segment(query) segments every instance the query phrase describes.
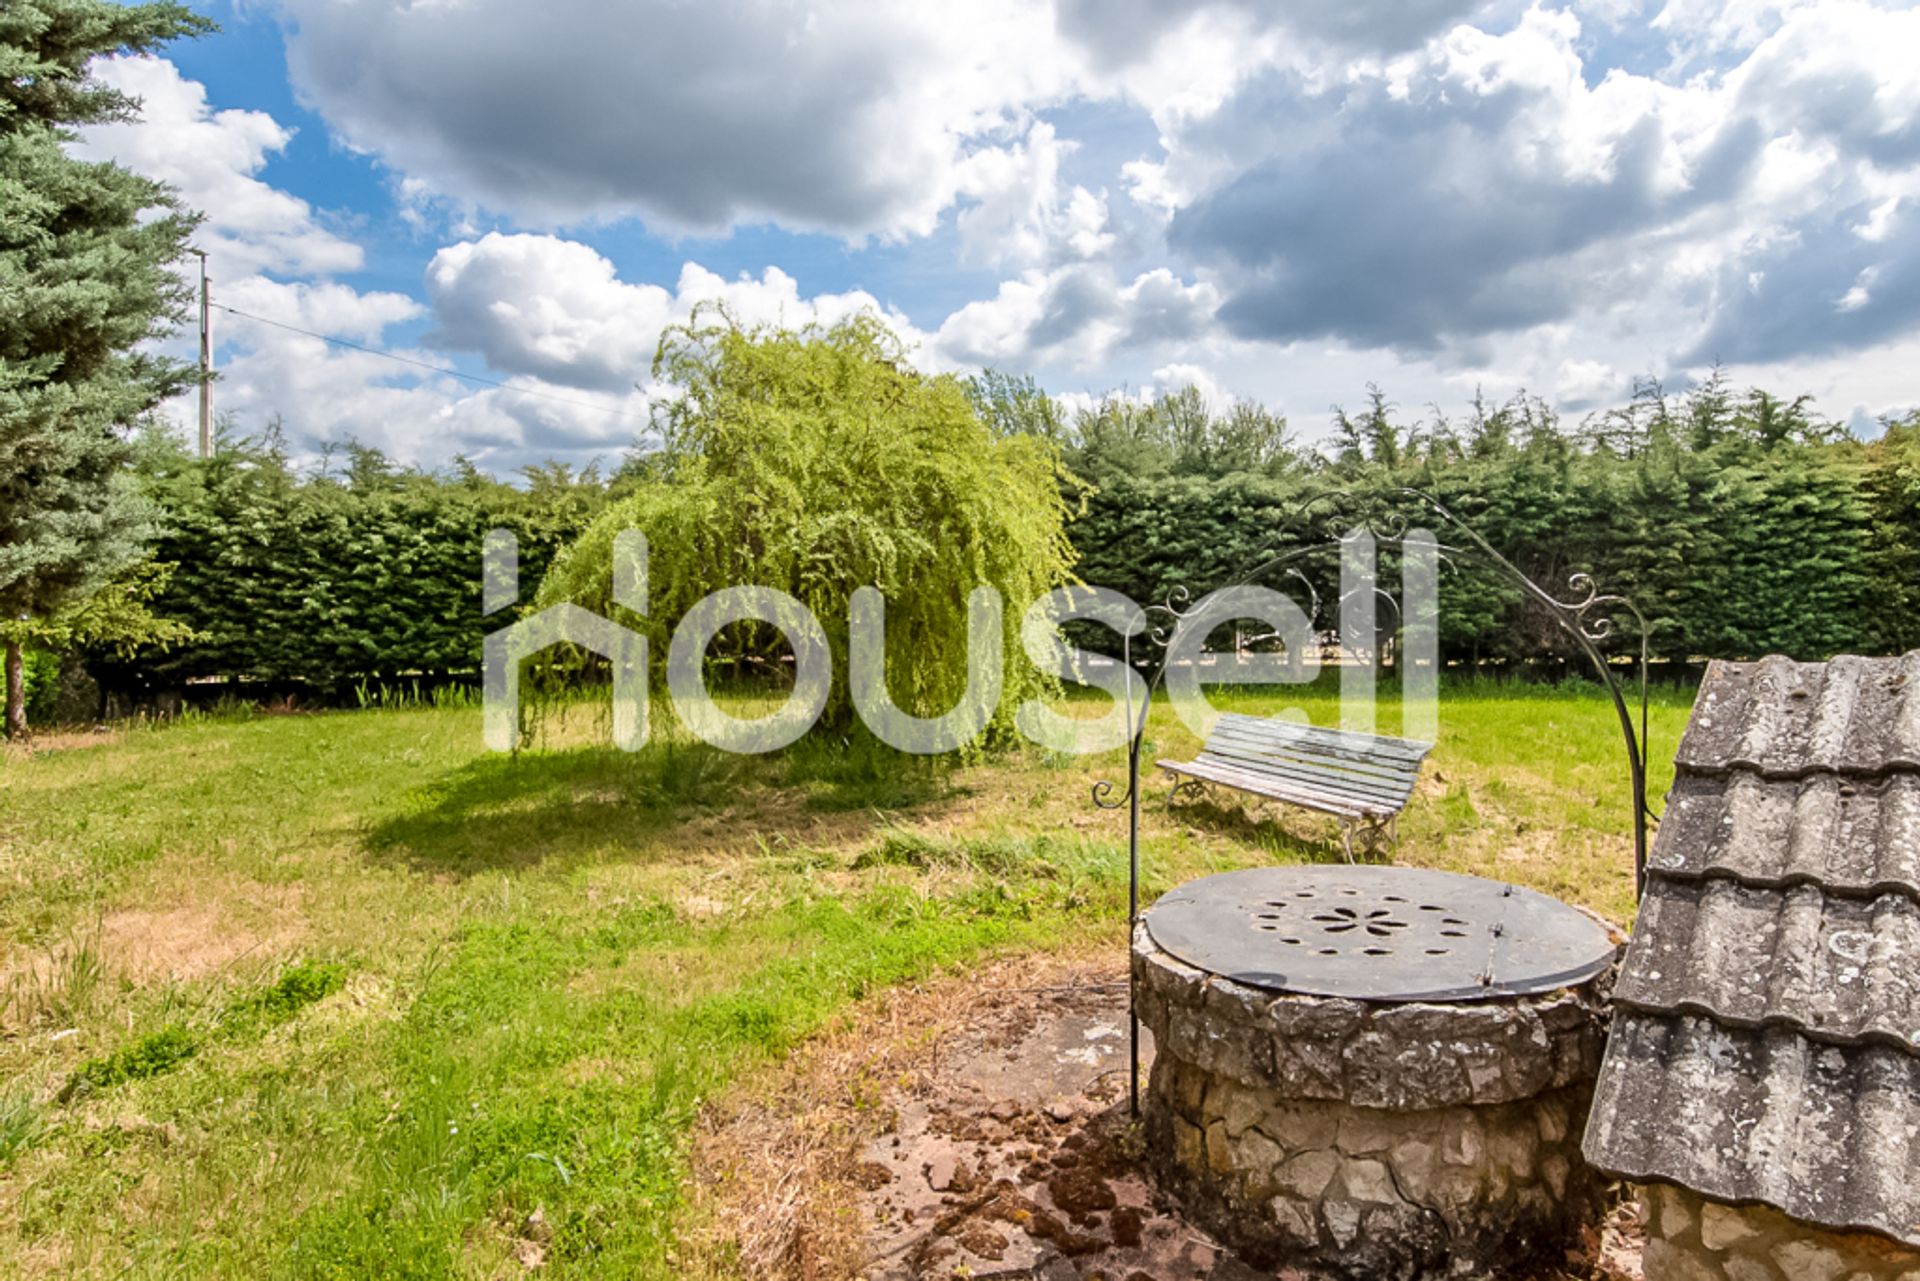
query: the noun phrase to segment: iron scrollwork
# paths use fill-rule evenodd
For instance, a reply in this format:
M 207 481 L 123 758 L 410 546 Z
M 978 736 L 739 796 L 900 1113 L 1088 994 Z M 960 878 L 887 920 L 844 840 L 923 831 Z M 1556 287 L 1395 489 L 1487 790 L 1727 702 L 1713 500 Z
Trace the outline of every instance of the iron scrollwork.
M 1423 538 L 1418 545 L 1435 556 L 1440 571 L 1470 563 L 1492 571 L 1549 615 L 1587 660 L 1608 693 L 1616 711 L 1628 757 L 1634 827 L 1634 874 L 1636 897 L 1645 885 L 1649 819 L 1656 817 L 1646 798 L 1649 690 L 1649 635 L 1645 617 L 1626 595 L 1602 592 L 1591 574 L 1580 570 L 1569 575 L 1568 598 L 1561 598 L 1534 581 L 1434 496 L 1410 487 L 1361 496 L 1335 491 L 1310 500 L 1290 523 L 1297 532 L 1316 518 L 1338 518 L 1350 532 L 1370 535 L 1376 547 L 1407 547 L 1416 517 L 1423 515 L 1458 541 Z M 1097 808 L 1128 809 L 1129 945 L 1139 920 L 1140 757 L 1155 689 L 1164 683 L 1173 639 L 1199 608 L 1189 587 L 1173 586 L 1162 603 L 1144 608 L 1156 621 L 1145 633 L 1159 652 L 1150 677 L 1141 682 L 1143 697 L 1137 712 L 1133 702 L 1137 674 L 1131 636 L 1123 637 L 1122 661 L 1128 674 L 1127 705 L 1130 726 L 1124 789 L 1107 779 L 1094 783 L 1091 796 Z M 1307 586 L 1313 620 L 1320 616 L 1321 596 L 1298 562 L 1343 546 L 1342 541 L 1322 541 L 1275 551 L 1230 585 L 1253 585 L 1265 575 L 1284 574 Z M 1637 724 L 1615 666 L 1600 647 L 1613 637 L 1617 610 L 1630 616 L 1639 636 L 1635 668 L 1639 707 Z M 1131 982 L 1129 1000 L 1132 1058 L 1129 1103 L 1138 1114 L 1138 1024 Z M 1373 590 L 1387 601 L 1400 623 L 1400 604 L 1375 584 Z

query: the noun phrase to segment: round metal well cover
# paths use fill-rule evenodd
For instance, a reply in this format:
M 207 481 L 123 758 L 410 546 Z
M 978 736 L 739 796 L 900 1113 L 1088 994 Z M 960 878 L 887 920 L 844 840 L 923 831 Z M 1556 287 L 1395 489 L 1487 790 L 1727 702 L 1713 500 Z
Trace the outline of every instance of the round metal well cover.
M 1158 946 L 1190 965 L 1243 983 L 1274 990 L 1377 1001 L 1470 1000 L 1538 993 L 1583 982 L 1605 969 L 1616 949 L 1608 930 L 1578 910 L 1533 890 L 1472 876 L 1409 867 L 1261 867 L 1203 877 L 1166 893 L 1144 913 L 1146 926 Z

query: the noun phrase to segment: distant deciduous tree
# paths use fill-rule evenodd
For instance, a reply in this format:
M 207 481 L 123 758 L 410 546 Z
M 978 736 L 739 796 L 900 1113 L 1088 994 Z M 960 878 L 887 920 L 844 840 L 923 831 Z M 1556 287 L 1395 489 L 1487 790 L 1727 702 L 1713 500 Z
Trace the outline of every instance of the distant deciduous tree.
M 783 590 L 805 605 L 825 630 L 837 673 L 822 725 L 845 728 L 853 719 L 846 674 L 851 599 L 857 588 L 876 586 L 886 598 L 887 686 L 899 706 L 917 716 L 941 715 L 956 705 L 967 683 L 968 594 L 978 586 L 998 587 L 1005 604 L 1001 641 L 1005 682 L 993 724 L 1006 731 L 1015 708 L 1050 684 L 1024 657 L 1018 633 L 1029 602 L 1068 581 L 1074 554 L 1063 529 L 1069 510 L 1057 448 L 1041 430 L 1007 430 L 1025 393 L 1016 385 L 987 389 L 1000 420 L 989 423 L 959 379 L 915 372 L 898 340 L 871 317 L 858 317 L 826 329 L 743 328 L 706 312 L 664 335 L 653 371 L 684 393 L 660 406 L 655 420 L 666 447 L 654 466 L 556 561 L 540 591 L 539 605 L 572 600 L 648 633 L 655 662 L 665 659 L 670 633 L 690 607 L 719 588 L 754 585 Z M 612 604 L 612 540 L 625 529 L 641 530 L 650 540 L 647 616 L 632 616 Z M 785 652 L 774 629 L 743 625 L 720 634 L 713 657 L 765 661 Z

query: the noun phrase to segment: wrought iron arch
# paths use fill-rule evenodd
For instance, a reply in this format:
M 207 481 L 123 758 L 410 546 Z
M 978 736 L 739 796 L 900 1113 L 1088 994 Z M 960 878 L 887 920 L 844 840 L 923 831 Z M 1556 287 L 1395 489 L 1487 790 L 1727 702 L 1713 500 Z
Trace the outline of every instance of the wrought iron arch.
M 1626 595 L 1602 592 L 1589 573 L 1577 571 L 1569 576 L 1570 598 L 1563 599 L 1532 579 L 1431 493 L 1403 486 L 1334 511 L 1354 531 L 1371 534 L 1377 547 L 1405 548 L 1415 519 L 1433 522 L 1433 539 L 1416 544 L 1431 550 L 1443 567 L 1459 561 L 1488 570 L 1546 613 L 1593 668 L 1615 709 L 1628 761 L 1634 831 L 1634 880 L 1636 900 L 1644 887 L 1650 819 L 1657 819 L 1646 793 L 1649 692 L 1649 635 L 1645 617 Z M 1180 624 L 1193 616 L 1199 606 L 1186 585 L 1177 585 L 1164 602 L 1143 607 L 1146 614 L 1160 621 L 1146 630 L 1160 654 L 1143 681 L 1133 658 L 1133 635 L 1122 635 L 1129 727 L 1125 790 L 1118 795 L 1111 779 L 1093 784 L 1092 801 L 1101 809 L 1128 809 L 1128 947 L 1139 922 L 1140 758 L 1155 691 L 1164 684 L 1171 644 Z M 1272 554 L 1222 588 L 1257 585 L 1262 578 L 1279 573 L 1298 579 L 1307 589 L 1317 618 L 1321 597 L 1299 563 L 1344 547 L 1343 540 L 1323 540 Z M 1614 632 L 1613 609 L 1623 610 L 1633 621 L 1639 649 L 1633 657 L 1638 710 L 1637 720 L 1617 669 L 1602 647 Z M 1130 1109 L 1138 1115 L 1139 1034 L 1135 989 L 1129 965 Z M 1310 501 L 1296 517 L 1295 526 L 1305 525 L 1320 505 L 1354 500 L 1354 496 L 1335 491 Z M 1400 499 L 1417 510 L 1381 510 L 1378 498 Z M 1376 584 L 1374 590 L 1399 614 L 1399 603 Z M 1134 706 L 1135 687 L 1143 691 L 1137 710 Z

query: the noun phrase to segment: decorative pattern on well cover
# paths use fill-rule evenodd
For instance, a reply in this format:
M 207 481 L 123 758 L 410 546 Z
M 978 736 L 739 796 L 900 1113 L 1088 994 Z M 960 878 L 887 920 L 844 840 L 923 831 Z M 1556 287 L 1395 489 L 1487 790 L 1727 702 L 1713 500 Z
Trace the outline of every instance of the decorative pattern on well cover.
M 1678 775 L 1649 863 L 1649 881 L 1615 996 L 1616 1016 L 1584 1142 L 1591 1164 L 1636 1182 L 1672 1182 L 1719 1201 L 1764 1203 L 1824 1228 L 1873 1230 L 1920 1247 L 1920 650 L 1897 659 L 1837 658 L 1823 665 L 1779 659 L 1710 665 L 1677 757 Z

